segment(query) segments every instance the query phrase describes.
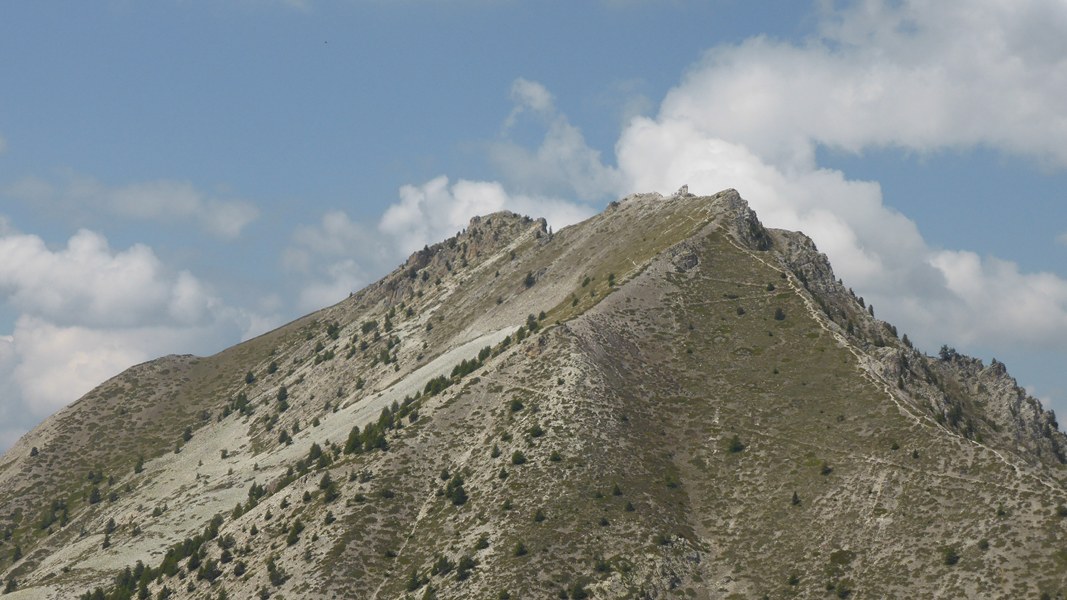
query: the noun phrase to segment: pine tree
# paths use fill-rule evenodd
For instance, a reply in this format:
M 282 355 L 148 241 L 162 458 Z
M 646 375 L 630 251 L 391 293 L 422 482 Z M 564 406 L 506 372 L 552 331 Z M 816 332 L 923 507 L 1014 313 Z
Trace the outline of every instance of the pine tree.
M 344 454 L 351 454 L 360 452 L 362 449 L 362 444 L 360 435 L 361 433 L 358 425 L 352 427 L 343 450 Z

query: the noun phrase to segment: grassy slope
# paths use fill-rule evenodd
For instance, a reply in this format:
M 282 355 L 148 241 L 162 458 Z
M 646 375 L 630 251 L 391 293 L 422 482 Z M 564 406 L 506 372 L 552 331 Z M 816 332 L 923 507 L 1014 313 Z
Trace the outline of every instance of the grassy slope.
M 1063 588 L 1064 563 L 1056 552 L 1065 526 L 1053 509 L 1061 490 L 1016 471 L 992 452 L 899 405 L 810 310 L 796 280 L 778 271 L 775 253 L 743 250 L 727 234 L 732 198 L 634 199 L 551 237 L 529 222 L 480 223 L 423 265 L 429 277 L 408 277 L 404 270 L 326 311 L 210 358 L 185 360 L 185 370 L 152 379 L 157 411 L 130 439 L 156 453 L 173 448 L 174 423 L 195 423 L 200 405 L 213 410 L 243 386 L 243 373 L 277 359 L 280 372 L 246 389 L 261 407 L 248 432 L 261 452 L 274 453 L 278 436 L 258 425 L 279 381 L 292 382 L 292 409 L 281 415 L 278 428 L 304 423 L 300 443 L 325 442 L 308 421 L 322 419 L 321 431 L 345 429 L 319 404 L 336 390 L 355 404 L 469 338 L 546 311 L 545 325 L 561 323 L 511 348 L 440 396 L 423 400 L 421 420 L 390 436 L 390 451 L 339 458 L 329 470 L 342 495 L 328 506 L 321 499 L 320 470 L 292 482 L 236 521 L 227 519 L 222 533 L 233 535 L 251 567 L 244 577 L 223 576 L 231 597 L 247 597 L 268 583 L 263 561 L 271 555 L 294 577 L 278 589 L 288 598 L 311 596 L 406 598 L 409 574 L 428 578 L 440 597 L 549 597 L 581 583 L 604 597 L 644 597 L 648 595 L 814 597 L 851 587 L 863 595 L 909 595 L 921 584 L 929 594 L 1020 597 Z M 353 357 L 312 364 L 316 342 L 343 355 L 360 323 L 402 300 L 415 310 L 396 319 L 401 344 L 396 367 L 373 364 L 378 345 Z M 480 563 L 465 580 L 430 572 L 441 555 L 456 560 L 466 552 Z M 458 507 L 439 494 L 441 470 L 463 473 L 469 501 Z M 57 485 L 79 481 L 96 456 L 74 460 L 45 479 Z M 108 469 L 129 469 L 131 447 L 102 448 Z M 291 523 L 299 518 L 308 528 L 292 546 L 283 542 Z M 329 319 L 341 323 L 341 338 L 331 342 L 321 331 Z M 196 580 L 180 597 L 203 597 L 212 586 Z M 950 544 L 961 554 L 958 565 L 945 566 L 941 551 Z M 105 385 L 93 401 L 95 419 L 103 413 Z M 735 434 L 746 449 L 732 453 L 726 444 Z M 367 389 L 353 391 L 356 376 L 367 377 Z M 527 456 L 526 465 L 512 465 L 515 450 Z M 163 402 L 165 392 L 184 402 Z M 474 546 L 485 533 L 489 547 Z M 528 553 L 514 555 L 520 541 Z

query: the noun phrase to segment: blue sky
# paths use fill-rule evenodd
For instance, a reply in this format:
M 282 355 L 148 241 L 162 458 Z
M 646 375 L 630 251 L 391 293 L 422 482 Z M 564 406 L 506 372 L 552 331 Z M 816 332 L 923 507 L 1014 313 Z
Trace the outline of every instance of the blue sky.
M 307 0 L 9 3 L 0 20 L 0 411 L 0 449 L 49 414 L 129 365 L 167 353 L 211 353 L 336 300 L 383 275 L 414 249 L 453 234 L 474 214 L 505 208 L 548 218 L 556 228 L 592 214 L 612 199 L 636 191 L 670 192 L 686 182 L 698 194 L 736 187 L 768 225 L 803 230 L 829 255 L 839 275 L 929 353 L 945 343 L 984 359 L 999 358 L 1030 392 L 1062 412 L 1067 406 L 1067 200 L 1067 7 L 1057 0 L 977 1 L 957 6 L 908 1 L 794 2 L 591 0 L 587 2 Z

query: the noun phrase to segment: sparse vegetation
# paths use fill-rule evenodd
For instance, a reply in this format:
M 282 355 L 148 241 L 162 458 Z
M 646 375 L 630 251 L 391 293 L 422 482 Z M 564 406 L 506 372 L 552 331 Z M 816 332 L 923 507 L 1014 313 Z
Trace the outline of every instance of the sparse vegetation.
M 735 434 L 727 440 L 727 450 L 731 453 L 738 453 L 743 451 L 746 447 L 741 441 L 738 435 Z
M 986 408 L 993 393 L 1015 397 L 999 374 L 946 347 L 939 357 L 925 357 L 866 312 L 825 270 L 823 259 L 786 233 L 748 229 L 739 204 L 723 221 L 716 201 L 681 198 L 667 202 L 632 199 L 618 205 L 612 215 L 549 239 L 511 238 L 476 220 L 454 240 L 419 252 L 387 280 L 318 313 L 213 357 L 193 359 L 166 375 L 126 377 L 109 397 L 75 403 L 121 419 L 133 442 L 108 434 L 104 419 L 77 429 L 64 420 L 31 460 L 21 451 L 26 511 L 0 510 L 0 566 L 23 586 L 81 578 L 77 562 L 66 573 L 49 553 L 63 544 L 82 544 L 113 559 L 172 535 L 170 522 L 195 513 L 221 512 L 215 527 L 164 548 L 159 564 L 134 566 L 98 598 L 151 597 L 285 597 L 337 593 L 397 598 L 476 597 L 701 596 L 714 587 L 705 565 L 723 564 L 739 591 L 786 597 L 881 597 L 914 585 L 916 597 L 990 592 L 960 581 L 986 581 L 994 565 L 1008 593 L 1027 598 L 1053 588 L 1067 555 L 1054 543 L 1067 511 L 1046 466 L 1056 461 L 1057 427 L 1036 407 L 1020 404 L 1017 416 L 1041 436 Z M 889 569 L 900 557 L 851 532 L 878 525 L 880 545 L 915 549 L 905 576 Z M 173 476 L 171 464 L 189 468 L 177 491 L 150 497 Z M 69 478 L 51 474 L 62 460 L 72 460 Z

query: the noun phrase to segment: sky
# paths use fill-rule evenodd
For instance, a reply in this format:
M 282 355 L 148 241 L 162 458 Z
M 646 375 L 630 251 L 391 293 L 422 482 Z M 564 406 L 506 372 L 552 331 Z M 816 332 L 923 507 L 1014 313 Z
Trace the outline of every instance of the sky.
M 735 187 L 768 226 L 804 231 L 828 255 L 839 277 L 923 350 L 934 355 L 943 343 L 987 361 L 995 357 L 1048 408 L 1067 411 L 1067 4 L 1060 0 L 881 1 L 601 0 L 397 0 L 103 0 L 96 2 L 5 2 L 0 20 L 0 451 L 49 415 L 129 366 L 167 354 L 211 354 L 348 296 L 398 266 L 410 252 L 457 233 L 472 216 L 503 209 L 546 218 L 556 229 L 593 215 L 611 201 L 634 192 L 672 192 L 684 184 L 700 195 Z

